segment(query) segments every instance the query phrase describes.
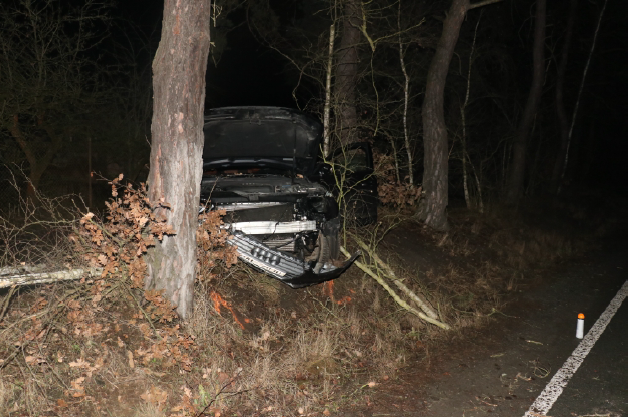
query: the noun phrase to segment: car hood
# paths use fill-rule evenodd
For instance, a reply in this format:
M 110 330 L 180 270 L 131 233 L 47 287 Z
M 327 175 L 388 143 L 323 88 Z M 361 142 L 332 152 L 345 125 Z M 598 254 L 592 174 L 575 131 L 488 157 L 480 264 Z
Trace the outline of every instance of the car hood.
M 249 168 L 254 167 L 266 167 L 290 170 L 306 175 L 311 174 L 315 168 L 323 131 L 322 124 L 316 119 L 294 109 L 274 107 L 254 107 L 230 107 L 211 109 L 205 117 L 204 133 L 205 141 L 203 154 L 204 170 Z

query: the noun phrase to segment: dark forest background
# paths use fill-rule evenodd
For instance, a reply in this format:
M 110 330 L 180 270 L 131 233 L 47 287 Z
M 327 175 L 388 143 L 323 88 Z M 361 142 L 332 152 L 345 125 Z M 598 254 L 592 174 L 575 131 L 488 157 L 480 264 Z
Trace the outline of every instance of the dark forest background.
M 116 3 L 74 0 L 67 2 L 10 0 L 0 4 L 0 207 L 8 210 L 17 200 L 17 191 L 29 192 L 28 181 L 45 195 L 80 194 L 90 206 L 101 206 L 110 193 L 105 179 L 122 173 L 132 181 L 144 181 L 148 172 L 152 107 L 151 63 L 159 41 L 163 4 L 147 1 Z M 628 42 L 623 22 L 628 7 L 624 1 L 547 2 L 544 44 L 542 92 L 527 141 L 523 193 L 518 201 L 558 194 L 599 198 L 605 193 L 625 192 L 628 109 L 626 74 Z M 464 172 L 467 176 L 467 205 L 476 210 L 503 201 L 511 168 L 513 144 L 531 86 L 536 1 L 510 0 L 469 10 L 462 24 L 445 84 L 444 105 L 449 151 L 449 206 L 465 204 Z M 338 1 L 273 0 L 264 2 L 223 0 L 214 3 L 206 108 L 239 105 L 273 105 L 295 107 L 322 117 L 325 103 L 325 79 L 329 55 L 330 25 L 335 25 L 334 63 L 341 44 L 345 3 Z M 402 186 L 410 181 L 421 185 L 424 159 L 422 109 L 427 75 L 451 1 L 382 1 L 358 3 L 362 14 L 360 40 L 357 46 L 355 102 L 358 117 L 357 136 L 372 142 L 388 178 Z M 561 126 L 557 111 L 559 68 L 568 35 L 570 7 L 575 7 L 573 31 L 564 73 L 563 104 L 570 124 L 577 99 L 581 98 L 572 131 L 566 169 L 556 185 L 556 163 L 561 160 Z M 400 46 L 408 82 L 406 128 L 404 132 L 405 78 L 400 59 Z M 601 11 L 605 8 L 594 50 L 590 55 Z M 590 64 L 580 97 L 579 91 L 589 56 Z

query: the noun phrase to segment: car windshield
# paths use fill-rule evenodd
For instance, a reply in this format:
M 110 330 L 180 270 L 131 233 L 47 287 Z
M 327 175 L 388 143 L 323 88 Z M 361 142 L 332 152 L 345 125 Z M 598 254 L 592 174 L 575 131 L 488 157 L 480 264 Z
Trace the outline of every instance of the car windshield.
M 205 142 L 203 158 L 215 159 L 236 157 L 257 158 L 271 157 L 275 158 L 312 157 L 306 131 L 297 125 L 285 120 L 258 120 L 254 122 L 246 120 L 221 120 L 208 122 L 205 128 Z
M 243 167 L 224 169 L 219 169 L 214 168 L 210 169 L 205 169 L 203 172 L 203 178 L 208 178 L 220 176 L 249 176 L 280 175 L 282 176 L 286 174 L 286 170 L 270 167 L 265 167 L 254 166 L 250 167 Z
M 361 149 L 353 149 L 351 150 L 347 150 L 338 154 L 333 158 L 333 162 L 341 167 L 351 172 L 356 172 L 366 170 L 368 165 L 367 154 Z

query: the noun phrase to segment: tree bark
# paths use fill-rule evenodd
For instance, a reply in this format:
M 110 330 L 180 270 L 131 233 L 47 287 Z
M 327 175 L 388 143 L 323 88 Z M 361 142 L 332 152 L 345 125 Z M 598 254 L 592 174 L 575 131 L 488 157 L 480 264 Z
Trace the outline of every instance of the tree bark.
M 174 228 L 176 235 L 166 237 L 148 253 L 148 276 L 145 283 L 146 289 L 164 289 L 166 298 L 176 306 L 179 316 L 185 320 L 193 306 L 193 284 L 195 279 L 196 257 L 196 231 L 202 169 L 202 155 L 204 140 L 202 129 L 204 119 L 205 79 L 210 42 L 209 29 L 211 13 L 211 0 L 190 0 L 183 2 L 172 0 L 165 0 L 161 40 L 153 64 L 153 74 L 154 100 L 152 126 L 151 161 L 148 181 L 150 201 L 154 204 L 163 201 L 170 205 L 170 209 L 160 208 L 157 212 L 165 217 L 168 224 Z
M 344 9 L 343 24 L 343 30 L 340 47 L 338 53 L 335 86 L 335 97 L 337 104 L 337 121 L 340 134 L 340 141 L 343 146 L 356 141 L 356 128 L 358 123 L 356 105 L 356 88 L 358 76 L 358 46 L 360 39 L 360 35 L 361 15 L 358 0 L 346 0 Z
M 425 191 L 425 197 L 421 200 L 417 214 L 418 219 L 424 221 L 426 225 L 436 230 L 444 231 L 449 229 L 446 210 L 448 203 L 448 138 L 444 115 L 444 90 L 449 67 L 464 19 L 468 10 L 498 2 L 502 0 L 484 0 L 476 3 L 470 4 L 469 0 L 453 0 L 443 25 L 443 30 L 429 68 L 427 76 L 425 97 L 423 103 L 422 116 L 424 135 L 424 163 L 423 182 L 422 186 Z
M 554 166 L 551 179 L 550 190 L 551 194 L 557 194 L 560 182 L 563 164 L 566 157 L 569 139 L 569 122 L 564 103 L 564 88 L 566 72 L 568 60 L 568 55 L 573 36 L 573 30 L 576 19 L 578 0 L 570 0 L 570 5 L 564 44 L 561 52 L 560 61 L 558 64 L 555 97 L 555 101 L 560 137 L 560 146 Z
M 422 114 L 424 137 L 424 161 L 423 188 L 425 192 L 418 215 L 419 219 L 424 221 L 426 225 L 436 230 L 449 230 L 446 210 L 448 203 L 448 138 L 444 115 L 444 89 L 449 67 L 458 38 L 461 26 L 469 6 L 469 0 L 453 0 L 443 26 L 443 31 L 428 71 L 425 96 L 423 104 Z
M 525 108 L 523 114 L 521 122 L 515 134 L 515 138 L 513 142 L 512 159 L 512 163 L 510 169 L 509 181 L 506 192 L 505 200 L 508 205 L 515 205 L 519 201 L 523 193 L 525 175 L 526 155 L 528 138 L 538 109 L 542 91 L 545 70 L 544 61 L 544 49 L 546 17 L 546 0 L 537 0 L 536 6 L 533 51 L 533 78 Z

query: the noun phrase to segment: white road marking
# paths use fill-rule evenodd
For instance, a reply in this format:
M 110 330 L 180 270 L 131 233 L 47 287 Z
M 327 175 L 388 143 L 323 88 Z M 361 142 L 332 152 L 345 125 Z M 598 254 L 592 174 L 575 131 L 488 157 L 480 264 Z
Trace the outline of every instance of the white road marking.
M 628 279 L 623 285 L 602 314 L 584 338 L 563 365 L 554 376 L 526 413 L 524 417 L 532 417 L 545 416 L 550 409 L 561 394 L 571 378 L 578 369 L 594 345 L 606 328 L 608 324 L 620 307 L 623 301 L 628 295 Z

